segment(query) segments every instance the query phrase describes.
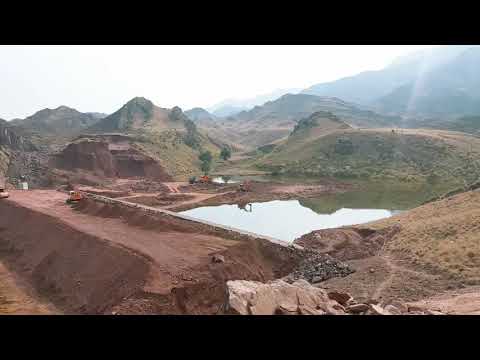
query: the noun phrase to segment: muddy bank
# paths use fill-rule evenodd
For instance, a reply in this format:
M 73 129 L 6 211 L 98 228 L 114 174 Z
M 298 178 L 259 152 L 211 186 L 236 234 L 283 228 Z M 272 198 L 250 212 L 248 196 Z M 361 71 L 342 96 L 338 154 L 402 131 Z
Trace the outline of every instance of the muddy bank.
M 251 181 L 249 191 L 239 191 L 239 184 L 207 184 L 179 187 L 182 192 L 198 191 L 214 193 L 222 193 L 218 195 L 195 203 L 183 204 L 170 208 L 174 211 L 183 211 L 202 206 L 213 206 L 225 204 L 245 204 L 253 202 L 263 202 L 275 200 L 285 200 L 315 197 L 324 194 L 329 194 L 346 191 L 352 188 L 352 185 L 327 183 L 323 184 L 299 184 L 269 183 L 263 182 Z

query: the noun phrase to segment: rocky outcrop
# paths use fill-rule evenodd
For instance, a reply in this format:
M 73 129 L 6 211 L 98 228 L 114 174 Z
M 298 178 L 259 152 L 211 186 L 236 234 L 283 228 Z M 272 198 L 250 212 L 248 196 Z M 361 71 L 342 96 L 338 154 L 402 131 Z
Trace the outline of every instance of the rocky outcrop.
M 2 146 L 9 149 L 14 150 L 28 151 L 32 151 L 36 149 L 27 139 L 17 133 L 15 130 L 7 121 L 0 119 L 0 147 Z
M 319 288 L 314 287 L 304 280 L 299 280 L 290 285 L 282 280 L 278 280 L 265 284 L 253 281 L 237 280 L 227 282 L 228 293 L 228 301 L 227 312 L 231 314 L 250 315 L 263 315 L 286 314 L 297 315 L 304 314 L 306 315 L 345 314 L 342 306 L 334 300 L 329 299 L 325 291 Z
M 374 303 L 358 303 L 348 294 L 335 291 L 329 291 L 313 286 L 303 279 L 290 284 L 282 280 L 277 280 L 266 283 L 242 280 L 227 281 L 228 297 L 225 311 L 230 314 L 243 315 L 416 315 L 444 315 L 439 311 L 434 311 L 419 307 L 389 304 L 385 306 Z

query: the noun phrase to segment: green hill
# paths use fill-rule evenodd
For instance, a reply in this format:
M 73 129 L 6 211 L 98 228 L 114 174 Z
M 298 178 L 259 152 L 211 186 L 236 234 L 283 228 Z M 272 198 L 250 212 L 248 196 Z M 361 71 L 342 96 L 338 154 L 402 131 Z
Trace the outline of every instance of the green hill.
M 337 127 L 332 126 L 332 119 L 321 118 L 314 124 L 309 120 L 303 120 L 298 124 L 311 124 L 292 132 L 286 140 L 280 143 L 271 151 L 265 154 L 257 154 L 256 158 L 249 160 L 251 168 L 283 174 L 300 176 L 333 177 L 348 179 L 389 179 L 393 181 L 414 182 L 424 182 L 434 185 L 440 184 L 447 189 L 456 186 L 462 186 L 478 179 L 480 172 L 480 139 L 466 134 L 439 130 L 409 129 L 394 130 L 385 128 L 369 129 L 355 129 L 346 127 L 344 122 L 336 120 Z
M 136 97 L 128 102 L 116 112 L 102 119 L 85 131 L 90 134 L 120 134 L 128 136 L 132 144 L 149 156 L 161 162 L 162 166 L 166 168 L 169 175 L 176 179 L 184 179 L 193 174 L 198 174 L 200 163 L 198 159 L 199 152 L 208 150 L 215 154 L 219 153 L 219 147 L 210 140 L 207 136 L 197 129 L 196 124 L 187 117 L 179 107 L 168 109 L 158 107 L 149 100 L 141 97 Z
M 231 138 L 231 140 L 247 148 L 254 148 L 281 140 L 287 137 L 300 120 L 320 111 L 329 112 L 341 118 L 348 124 L 355 127 L 369 127 L 388 126 L 401 120 L 396 117 L 383 116 L 362 108 L 355 104 L 346 102 L 340 99 L 332 97 L 322 97 L 304 94 L 287 94 L 273 101 L 266 102 L 263 106 L 255 106 L 252 110 L 242 112 L 226 119 L 222 119 L 218 122 L 225 132 L 233 132 L 237 134 L 237 138 Z

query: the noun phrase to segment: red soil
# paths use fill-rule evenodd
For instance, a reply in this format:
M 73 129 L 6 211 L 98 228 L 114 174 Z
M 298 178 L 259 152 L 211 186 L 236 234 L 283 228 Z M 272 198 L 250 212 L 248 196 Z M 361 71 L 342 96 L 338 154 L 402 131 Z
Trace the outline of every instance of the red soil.
M 2 257 L 8 266 L 30 282 L 40 294 L 67 313 L 136 313 L 205 314 L 222 312 L 221 305 L 225 303 L 225 281 L 231 279 L 247 279 L 264 281 L 287 274 L 301 258 L 287 249 L 253 240 L 229 238 L 200 224 L 166 216 L 155 217 L 144 212 L 115 205 L 100 204 L 89 199 L 81 202 L 75 209 L 65 204 L 66 195 L 55 191 L 14 191 L 10 199 L 0 202 L 0 244 Z M 225 263 L 212 263 L 212 255 L 220 253 L 225 257 Z

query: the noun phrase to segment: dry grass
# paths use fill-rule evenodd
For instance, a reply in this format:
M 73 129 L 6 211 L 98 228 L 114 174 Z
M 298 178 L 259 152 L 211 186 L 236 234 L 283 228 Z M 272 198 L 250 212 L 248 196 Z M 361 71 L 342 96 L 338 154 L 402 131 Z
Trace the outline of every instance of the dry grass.
M 396 235 L 388 245 L 388 250 L 400 253 L 418 264 L 449 273 L 452 277 L 459 278 L 469 284 L 476 284 L 480 282 L 480 191 L 471 191 L 419 207 L 407 212 L 379 222 L 371 223 L 372 227 L 380 228 L 398 223 L 402 225 L 402 230 Z

